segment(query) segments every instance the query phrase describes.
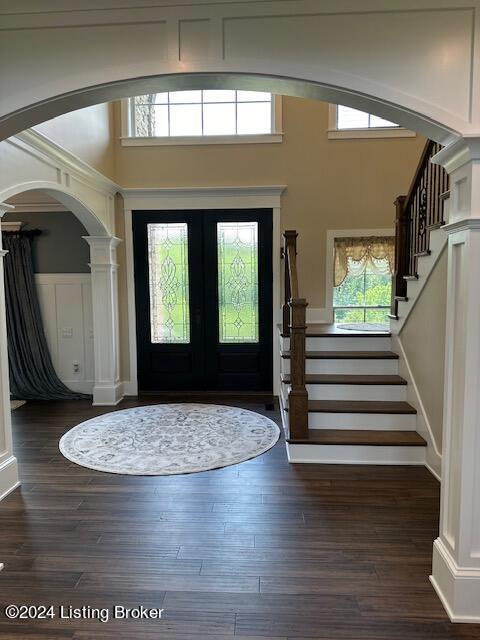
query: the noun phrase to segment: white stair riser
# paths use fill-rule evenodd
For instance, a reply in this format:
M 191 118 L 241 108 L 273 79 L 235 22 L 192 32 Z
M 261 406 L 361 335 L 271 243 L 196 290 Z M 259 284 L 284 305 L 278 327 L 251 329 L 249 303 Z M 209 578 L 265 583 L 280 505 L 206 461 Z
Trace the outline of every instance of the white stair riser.
M 340 359 L 306 359 L 306 370 L 307 374 L 335 374 L 358 375 L 398 375 L 398 360 L 394 359 L 364 359 L 360 360 Z M 282 373 L 290 373 L 290 359 L 282 357 L 281 362 Z
M 308 419 L 310 428 L 315 429 L 338 429 L 371 430 L 416 430 L 416 414 L 383 414 L 351 413 L 331 413 L 309 412 Z
M 314 337 L 306 337 L 306 351 L 387 351 L 391 349 L 391 337 L 375 337 L 340 337 L 336 338 Z M 289 349 L 289 338 L 283 338 L 282 342 L 284 351 Z
M 306 384 L 309 399 L 314 400 L 344 400 L 387 401 L 406 401 L 406 385 L 355 385 L 333 384 Z
M 425 463 L 425 447 L 393 446 L 337 445 L 297 445 L 287 444 L 287 453 L 289 461 L 293 463 L 319 463 L 342 464 L 377 464 L 388 465 L 393 464 L 420 465 Z

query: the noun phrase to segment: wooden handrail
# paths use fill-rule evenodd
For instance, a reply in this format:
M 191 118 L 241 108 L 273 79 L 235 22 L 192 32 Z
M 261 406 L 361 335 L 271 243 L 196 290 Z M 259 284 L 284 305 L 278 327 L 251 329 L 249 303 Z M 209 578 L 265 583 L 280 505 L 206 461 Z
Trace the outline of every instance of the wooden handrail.
M 306 361 L 306 313 L 307 301 L 299 296 L 299 289 L 297 265 L 297 252 L 296 248 L 298 233 L 292 230 L 284 231 L 285 287 L 285 295 L 283 307 L 282 335 L 290 338 L 290 387 L 288 395 L 288 414 L 289 432 L 286 437 L 290 440 L 301 439 L 308 439 L 308 394 L 305 383 Z
M 396 210 L 395 266 L 392 289 L 392 304 L 391 317 L 397 318 L 398 300 L 406 298 L 407 294 L 407 279 L 417 277 L 417 262 L 419 257 L 430 253 L 430 231 L 444 224 L 444 193 L 448 191 L 449 186 L 448 175 L 442 166 L 431 163 L 432 157 L 442 148 L 440 144 L 428 139 L 423 151 L 407 195 L 398 197 L 395 202 Z

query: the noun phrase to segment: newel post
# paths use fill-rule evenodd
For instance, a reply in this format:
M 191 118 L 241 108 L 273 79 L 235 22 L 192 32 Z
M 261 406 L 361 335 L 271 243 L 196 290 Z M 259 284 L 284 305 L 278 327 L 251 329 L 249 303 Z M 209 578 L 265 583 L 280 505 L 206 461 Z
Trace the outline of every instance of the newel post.
M 396 207 L 395 228 L 395 265 L 392 283 L 392 314 L 396 315 L 396 297 L 406 297 L 407 289 L 407 284 L 404 278 L 407 273 L 408 247 L 408 227 L 407 212 L 405 206 L 406 196 L 398 196 L 394 203 Z
M 288 397 L 290 439 L 308 439 L 308 395 L 305 383 L 305 361 L 306 339 L 306 311 L 307 303 L 305 299 L 291 299 L 289 305 L 291 314 L 290 335 L 290 352 L 291 356 L 290 367 L 290 379 L 291 385 Z
M 284 235 L 284 302 L 282 308 L 282 334 L 286 336 L 290 335 L 290 306 L 289 304 L 291 296 L 291 285 L 290 281 L 288 249 L 292 246 L 296 255 L 296 249 L 298 233 L 293 230 L 286 230 L 283 235 Z

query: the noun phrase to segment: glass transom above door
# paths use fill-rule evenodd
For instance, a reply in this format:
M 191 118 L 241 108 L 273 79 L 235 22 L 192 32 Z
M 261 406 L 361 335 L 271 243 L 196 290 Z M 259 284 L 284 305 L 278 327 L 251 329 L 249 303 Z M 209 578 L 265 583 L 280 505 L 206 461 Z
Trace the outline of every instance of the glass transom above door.
M 259 342 L 258 279 L 258 222 L 217 222 L 218 289 L 218 319 L 219 343 L 255 343 Z
M 178 223 L 151 223 L 147 225 L 150 308 L 150 330 L 152 343 L 190 343 L 189 277 L 188 254 L 188 223 L 180 222 Z

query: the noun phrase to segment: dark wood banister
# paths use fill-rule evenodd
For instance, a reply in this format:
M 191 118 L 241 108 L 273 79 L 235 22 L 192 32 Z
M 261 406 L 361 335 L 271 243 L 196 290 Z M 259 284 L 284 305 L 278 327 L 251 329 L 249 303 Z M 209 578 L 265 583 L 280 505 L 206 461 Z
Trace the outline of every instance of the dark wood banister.
M 284 277 L 285 295 L 282 313 L 282 335 L 290 338 L 290 388 L 288 394 L 288 402 L 289 432 L 286 437 L 290 440 L 301 439 L 308 439 L 308 394 L 305 383 L 306 361 L 306 313 L 307 301 L 299 296 L 299 290 L 297 264 L 297 241 L 298 233 L 293 230 L 286 230 L 284 234 L 284 248 L 285 270 Z
M 392 293 L 391 318 L 397 318 L 398 302 L 407 298 L 407 280 L 418 277 L 416 272 L 417 258 L 430 252 L 429 234 L 431 230 L 444 224 L 443 215 L 443 197 L 448 190 L 448 175 L 442 167 L 431 164 L 431 158 L 441 149 L 441 145 L 431 140 L 427 140 L 421 156 L 407 195 L 398 196 L 394 203 L 396 208 L 395 225 L 395 262 L 392 287 Z

